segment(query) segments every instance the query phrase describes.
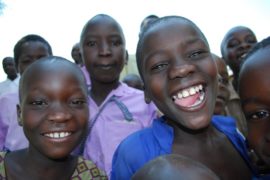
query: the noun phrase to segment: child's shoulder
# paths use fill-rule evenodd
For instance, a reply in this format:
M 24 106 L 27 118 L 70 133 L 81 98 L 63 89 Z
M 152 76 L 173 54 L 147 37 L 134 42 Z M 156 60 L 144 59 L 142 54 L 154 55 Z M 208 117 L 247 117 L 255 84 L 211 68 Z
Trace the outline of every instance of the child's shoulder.
M 162 118 L 159 118 L 154 120 L 152 125 L 150 127 L 142 129 L 130 135 L 121 142 L 116 151 L 117 151 L 115 155 L 117 156 L 117 154 L 121 155 L 125 159 L 130 159 L 137 158 L 139 154 L 140 155 L 144 155 L 147 154 L 150 156 L 156 156 L 156 153 L 161 151 L 168 152 L 170 151 L 170 146 L 172 142 L 173 138 L 173 131 L 169 126 L 164 123 Z
M 236 121 L 233 117 L 229 116 L 218 115 L 214 115 L 212 118 L 212 124 L 213 122 L 216 126 L 217 124 L 223 127 L 236 128 Z
M 236 124 L 236 120 L 232 117 L 229 116 L 215 115 L 212 118 L 212 123 L 218 130 L 222 132 L 226 135 L 230 137 L 236 137 L 240 139 L 241 141 L 245 141 L 245 137 L 244 136 L 238 129 Z
M 211 121 L 214 126 L 218 129 L 223 132 L 230 133 L 231 135 L 231 133 L 235 134 L 233 133 L 238 133 L 236 121 L 233 117 L 220 115 L 215 115 L 212 117 L 212 121 Z
M 77 166 L 74 173 L 73 174 L 72 179 L 80 179 L 84 180 L 95 179 L 103 180 L 108 179 L 105 172 L 99 169 L 92 161 L 84 159 L 83 157 L 79 156 Z
M 156 111 L 157 110 L 156 106 L 152 103 L 147 104 L 145 101 L 145 99 L 144 92 L 140 90 L 127 86 L 125 83 L 121 83 L 118 87 L 114 93 L 120 100 L 130 107 L 137 108 L 135 109 L 145 110 L 150 109 L 151 111 L 154 110 Z M 136 104 L 136 106 L 132 106 L 135 104 Z
M 3 102 L 1 101 L 6 102 L 7 102 L 11 100 L 19 101 L 17 100 L 19 100 L 18 93 L 19 92 L 13 92 L 9 93 L 6 93 L 0 96 L 0 102 Z
M 136 89 L 132 87 L 131 87 L 124 83 L 120 83 L 120 84 L 117 89 L 118 91 L 124 94 L 129 95 L 136 95 L 143 96 L 144 94 L 145 93 L 141 90 Z

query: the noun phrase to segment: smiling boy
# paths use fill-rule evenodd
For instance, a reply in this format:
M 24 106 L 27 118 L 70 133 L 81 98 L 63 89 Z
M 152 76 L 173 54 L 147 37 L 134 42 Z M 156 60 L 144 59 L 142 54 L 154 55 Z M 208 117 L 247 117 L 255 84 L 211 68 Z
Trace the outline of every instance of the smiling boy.
M 199 28 L 191 21 L 183 17 L 175 16 L 169 16 L 158 19 L 145 30 L 138 43 L 136 55 L 138 68 L 141 76 L 145 84 L 145 96 L 148 102 L 153 101 L 164 115 L 164 116 L 154 121 L 152 127 L 133 134 L 124 140 L 120 145 L 114 155 L 111 179 L 128 179 L 141 167 L 150 160 L 160 155 L 173 153 L 186 156 L 204 164 L 222 179 L 251 179 L 251 173 L 245 147 L 244 140 L 238 133 L 234 121 L 228 120 L 224 117 L 220 116 L 213 116 L 216 98 L 217 88 L 217 70 L 207 40 Z

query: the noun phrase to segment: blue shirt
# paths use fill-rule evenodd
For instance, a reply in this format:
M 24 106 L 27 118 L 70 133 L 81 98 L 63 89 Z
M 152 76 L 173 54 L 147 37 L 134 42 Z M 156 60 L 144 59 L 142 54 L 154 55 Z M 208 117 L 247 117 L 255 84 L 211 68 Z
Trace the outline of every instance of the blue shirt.
M 137 132 L 131 135 L 122 142 L 117 149 L 114 155 L 111 176 L 111 180 L 127 180 L 131 178 L 134 173 L 146 163 L 151 160 L 159 156 L 167 154 L 171 154 L 173 141 L 174 137 L 173 128 L 166 124 L 164 117 L 162 117 L 153 121 L 153 125 L 149 128 L 144 129 Z M 236 127 L 234 119 L 229 117 L 221 116 L 213 116 L 212 121 L 213 126 L 221 132 L 226 135 L 236 149 L 245 161 L 252 170 L 248 157 L 245 139 L 239 132 Z

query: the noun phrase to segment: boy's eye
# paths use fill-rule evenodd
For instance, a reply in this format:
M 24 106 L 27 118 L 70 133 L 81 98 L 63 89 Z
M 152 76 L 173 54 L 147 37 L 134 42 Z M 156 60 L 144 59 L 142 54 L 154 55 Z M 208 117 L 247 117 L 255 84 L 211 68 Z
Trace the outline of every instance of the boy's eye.
M 203 53 L 203 51 L 202 51 L 198 50 L 200 51 L 195 51 L 188 55 L 188 58 L 192 59 L 196 59 L 200 57 L 201 57 L 201 56 Z
M 110 43 L 114 46 L 119 46 L 123 43 L 119 40 L 114 40 Z
M 248 43 L 252 44 L 256 44 L 257 41 L 256 41 L 255 37 L 251 36 L 248 36 L 246 40 Z
M 70 105 L 73 107 L 81 107 L 85 105 L 86 103 L 87 105 L 87 100 L 83 99 L 75 99 L 70 101 Z
M 168 66 L 168 63 L 162 63 L 155 65 L 152 67 L 151 66 L 151 71 L 156 72 L 160 71 L 164 69 Z
M 269 117 L 269 112 L 266 110 L 260 110 L 262 111 L 253 112 L 255 113 L 250 113 L 247 117 L 248 120 L 252 121 L 256 121 L 264 119 Z
M 98 44 L 94 41 L 89 41 L 88 43 L 87 41 L 87 46 L 92 47 L 96 46 Z
M 229 81 L 228 78 L 227 78 L 220 76 L 219 75 L 218 81 L 223 84 L 226 85 L 228 85 Z
M 239 41 L 234 39 L 234 40 L 229 41 L 228 46 L 230 48 L 232 48 L 237 46 L 241 43 Z
M 46 106 L 49 104 L 44 100 L 33 100 L 35 101 L 31 101 L 29 104 L 36 107 L 41 107 Z

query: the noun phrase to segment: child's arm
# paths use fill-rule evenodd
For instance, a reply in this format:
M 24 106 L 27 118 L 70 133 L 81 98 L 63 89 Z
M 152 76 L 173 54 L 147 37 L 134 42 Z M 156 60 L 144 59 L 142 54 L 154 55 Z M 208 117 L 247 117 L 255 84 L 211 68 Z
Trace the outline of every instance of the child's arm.
M 131 166 L 130 168 L 126 160 L 124 155 L 121 152 L 121 148 L 118 148 L 115 153 L 113 157 L 112 166 L 111 176 L 110 179 L 113 180 L 123 180 L 130 179 L 134 173 L 134 172 L 131 171 Z M 120 151 L 120 156 L 119 154 Z
M 8 129 L 8 120 L 5 116 L 5 115 L 10 112 L 5 112 L 5 110 L 7 106 L 5 99 L 7 99 L 2 96 L 0 98 L 0 150 L 2 151 L 4 147 Z

